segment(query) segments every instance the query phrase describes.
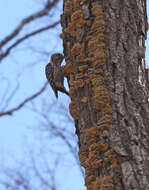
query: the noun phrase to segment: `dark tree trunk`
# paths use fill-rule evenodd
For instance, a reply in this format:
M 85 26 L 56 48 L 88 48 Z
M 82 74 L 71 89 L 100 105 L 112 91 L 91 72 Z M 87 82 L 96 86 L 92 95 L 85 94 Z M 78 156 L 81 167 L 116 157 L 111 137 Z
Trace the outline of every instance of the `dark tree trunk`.
M 88 190 L 149 190 L 149 112 L 148 89 L 145 60 L 145 42 L 147 30 L 146 0 L 64 0 L 64 12 L 61 18 L 61 22 L 63 29 L 63 34 L 62 34 L 66 64 L 64 71 L 69 81 L 71 102 L 70 107 L 70 113 L 75 120 L 80 147 L 79 156 L 81 165 L 85 167 L 86 175 L 85 183 Z

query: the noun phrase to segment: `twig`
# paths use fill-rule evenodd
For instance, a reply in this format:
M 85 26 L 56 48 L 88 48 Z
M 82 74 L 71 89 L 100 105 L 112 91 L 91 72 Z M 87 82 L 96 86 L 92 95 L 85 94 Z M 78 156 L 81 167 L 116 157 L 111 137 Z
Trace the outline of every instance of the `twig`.
M 0 42 L 0 49 L 7 43 L 12 39 L 19 34 L 23 27 L 30 22 L 40 17 L 47 15 L 50 9 L 54 7 L 54 5 L 59 1 L 57 0 L 53 0 L 53 2 L 50 2 L 48 1 L 43 10 L 39 11 L 40 12 L 35 13 L 24 19 L 22 21 L 11 34 L 5 37 L 5 39 Z
M 52 28 L 59 24 L 59 21 L 55 22 L 54 24 L 50 25 L 47 26 L 32 32 L 26 35 L 19 39 L 9 47 L 7 49 L 4 53 L 0 54 L 0 61 L 9 54 L 12 49 L 18 45 L 23 41 L 29 38 L 30 38 L 30 37 L 42 32 Z
M 22 108 L 24 105 L 38 96 L 46 89 L 48 82 L 46 82 L 42 88 L 37 92 L 31 96 L 27 98 L 23 101 L 17 106 L 9 110 L 4 112 L 0 112 L 0 116 L 8 115 L 12 115 L 12 113 Z

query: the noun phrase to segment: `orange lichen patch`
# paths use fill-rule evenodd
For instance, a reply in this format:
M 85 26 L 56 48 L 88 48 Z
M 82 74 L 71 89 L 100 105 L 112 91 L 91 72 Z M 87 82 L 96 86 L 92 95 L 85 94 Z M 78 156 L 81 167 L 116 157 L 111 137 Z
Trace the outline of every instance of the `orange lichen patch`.
M 80 19 L 83 19 L 83 14 L 81 10 L 77 10 L 79 11 L 76 11 L 72 14 L 71 19 L 72 24 L 73 23 L 77 23 Z
M 94 68 L 93 67 L 89 67 L 88 70 L 88 74 L 92 75 L 94 72 Z M 93 77 L 98 77 L 94 75 Z
M 63 40 L 64 40 L 65 36 L 64 33 L 62 33 L 58 36 Z
M 94 67 L 99 66 L 104 66 L 102 65 L 106 64 L 106 60 L 100 60 L 98 59 L 94 61 L 93 64 Z
M 79 152 L 78 153 L 79 158 L 81 165 L 86 161 L 88 154 L 88 147 L 84 145 L 83 144 L 80 148 Z
M 72 74 L 70 74 L 70 78 L 69 83 L 70 86 L 74 86 L 74 75 Z
M 92 168 L 86 168 L 86 175 L 87 177 L 93 175 L 94 175 L 94 169 Z
M 98 78 L 96 74 L 92 73 L 95 71 L 93 69 L 91 73 L 91 69 L 90 72 L 88 70 L 88 78 L 89 76 L 90 80 L 95 79 L 96 80 Z
M 88 41 L 88 49 L 89 47 L 92 51 L 92 49 L 96 49 L 95 39 L 92 39 Z
M 116 171 L 120 170 L 118 168 L 118 164 L 116 162 L 114 165 L 113 163 L 110 167 L 110 169 L 114 171 L 115 170 Z
M 65 60 L 66 60 L 66 64 L 71 64 L 70 58 L 68 57 L 66 57 Z M 69 43 L 68 44 L 69 46 Z
M 93 105 L 96 110 L 102 110 L 105 106 L 105 102 L 104 102 L 100 100 L 96 99 L 95 98 L 94 103 Z
M 97 98 L 98 99 L 100 94 L 101 96 L 102 94 L 109 97 L 109 93 L 107 88 L 106 87 L 104 83 L 104 80 L 101 86 L 100 83 L 101 85 L 101 82 L 99 82 L 99 84 L 95 83 L 99 86 L 93 86 L 93 88 L 92 88 L 95 94 L 94 98 Z M 98 81 L 102 81 L 101 80 L 101 78 L 98 78 L 96 77 Z
M 108 150 L 108 151 L 104 153 L 105 156 L 110 157 L 115 157 L 114 152 L 112 150 Z
M 99 43 L 98 39 L 91 38 L 88 42 L 88 47 L 90 50 L 91 51 L 98 49 L 97 48 L 97 43 Z
M 112 109 L 110 105 L 108 103 L 105 108 L 101 111 L 101 115 L 107 115 L 105 114 L 111 115 L 112 113 Z M 112 119 L 112 118 L 111 117 L 111 119 Z
M 93 186 L 93 182 L 90 184 L 86 184 L 87 190 L 96 190 Z
M 81 19 L 76 22 L 76 27 L 80 28 L 81 27 L 86 24 L 86 21 L 83 19 Z
M 74 72 L 73 65 L 71 64 L 66 64 L 63 68 L 63 72 L 65 76 L 66 74 L 66 76 L 73 72 Z
M 105 93 L 105 96 L 102 92 L 101 97 L 99 92 L 99 97 L 97 94 L 98 99 L 94 99 L 94 104 L 93 104 L 95 109 L 98 110 L 102 109 L 101 108 L 101 107 L 105 108 L 107 103 L 108 101 L 109 103 L 110 98 L 109 100 L 109 95 L 108 97 Z
M 83 54 L 83 49 L 81 45 L 79 44 L 81 43 L 75 43 L 71 50 L 71 52 L 72 56 L 76 56 L 82 54 Z
M 81 143 L 79 154 L 80 164 L 85 167 L 86 173 L 86 185 L 88 190 L 113 190 L 112 176 L 106 176 L 102 178 L 96 177 L 96 172 L 101 167 L 104 173 L 107 173 L 106 170 L 111 172 L 117 170 L 117 162 L 116 157 L 113 152 L 111 157 L 109 153 L 110 151 L 109 143 L 106 138 L 109 136 L 109 132 L 110 126 L 112 122 L 112 109 L 110 105 L 110 95 L 105 82 L 104 75 L 102 67 L 106 62 L 105 45 L 105 34 L 104 34 L 106 25 L 104 19 L 104 15 L 102 10 L 102 6 L 97 3 L 92 3 L 92 7 L 91 11 L 94 16 L 91 20 L 85 20 L 83 17 L 83 13 L 80 8 L 80 0 L 69 0 L 71 3 L 70 8 L 70 12 L 73 5 L 73 12 L 71 16 L 71 22 L 66 30 L 70 35 L 75 37 L 77 31 L 77 35 L 74 39 L 76 43 L 74 43 L 73 47 L 66 45 L 71 51 L 71 55 L 76 64 L 72 66 L 68 65 L 64 70 L 64 74 L 65 72 L 69 78 L 70 91 L 69 94 L 72 100 L 70 106 L 70 113 L 75 120 L 79 119 L 79 112 L 81 111 L 77 106 L 77 102 L 75 102 L 75 94 L 78 88 L 82 88 L 85 84 L 92 92 L 92 104 L 97 117 L 97 124 L 95 117 L 89 122 L 95 123 L 90 129 L 86 125 L 86 130 L 82 127 L 81 135 L 79 139 Z M 86 27 L 91 31 L 87 32 L 86 42 L 88 45 L 82 43 L 78 35 L 80 34 L 82 35 L 80 27 L 93 24 L 89 27 Z M 85 96 L 81 97 L 81 102 L 86 103 L 90 100 Z M 87 56 L 84 52 L 87 47 Z M 67 63 L 71 64 L 69 58 Z M 104 163 L 105 159 L 109 163 Z M 74 73 L 73 66 L 75 69 L 75 75 Z M 108 164 L 105 168 L 104 164 Z M 89 106 L 87 104 L 83 106 Z M 81 93 L 81 90 L 78 92 Z
M 102 142 L 103 141 L 99 141 L 95 143 L 93 143 L 93 144 L 89 146 L 89 159 L 93 159 L 91 160 L 95 159 L 99 160 L 99 154 L 97 154 L 97 153 L 105 151 L 108 149 L 108 145 Z
M 112 115 L 110 114 L 105 114 L 107 115 L 102 115 L 101 117 L 97 122 L 98 126 L 99 126 L 105 123 L 108 124 L 112 124 Z
M 76 24 L 70 23 L 66 29 L 65 28 L 65 32 L 69 33 L 71 36 L 76 36 L 75 25 Z
M 80 165 L 86 168 L 87 168 L 87 164 L 86 159 L 87 159 L 85 155 L 79 154 Z
M 96 19 L 93 24 L 91 30 L 92 34 L 93 33 L 98 31 L 100 33 L 104 33 L 105 31 L 105 27 L 104 22 L 101 22 L 101 20 Z
M 97 179 L 96 178 L 94 175 L 92 175 L 88 177 L 85 179 L 85 185 L 89 185 L 90 184 Z
M 97 44 L 97 48 L 101 50 L 105 50 L 105 43 L 103 42 L 99 42 L 101 43 Z
M 104 99 L 107 101 L 106 104 L 109 102 L 109 94 L 106 88 L 104 88 L 104 84 L 103 86 L 98 86 L 97 89 L 96 89 L 95 85 L 92 89 L 95 95 L 93 97 L 94 100 L 97 101 L 104 101 L 105 103 Z
M 98 40 L 100 39 L 97 38 L 93 39 L 95 38 L 91 38 L 88 42 L 88 48 L 90 48 L 90 51 L 95 51 L 97 48 L 97 51 L 93 53 L 96 55 L 96 54 L 99 55 L 103 56 L 105 59 L 105 55 L 104 52 L 100 52 L 99 51 L 100 48 L 100 51 L 103 51 L 105 48 L 105 43 Z M 100 58 L 101 60 L 101 57 Z
M 91 11 L 93 15 L 99 17 L 97 18 L 101 18 L 104 19 L 103 10 L 102 11 L 102 6 L 97 3 L 93 3 L 92 6 L 92 7 Z
M 82 65 L 78 67 L 79 72 L 80 71 L 83 71 L 87 69 L 88 69 L 88 65 Z
M 98 160 L 99 158 L 99 156 L 98 151 L 90 151 L 89 154 L 88 159 L 86 160 L 88 163 L 90 167 L 91 165 L 94 161 L 94 160 Z M 100 148 L 98 146 L 95 148 Z M 96 144 L 96 143 L 95 142 L 95 144 Z
M 84 60 L 84 62 L 89 63 L 91 62 L 91 59 L 88 57 L 87 56 Z
M 69 94 L 69 95 L 72 100 L 75 96 L 75 88 L 74 87 L 70 87 Z
M 96 190 L 100 188 L 100 190 L 114 190 L 114 188 L 113 181 L 111 176 L 105 176 L 104 178 L 96 177 L 96 179 L 92 184 L 94 185 L 92 187 L 94 188 L 91 190 Z
M 76 77 L 76 80 L 84 79 L 84 74 L 82 73 L 78 73 L 80 74 L 76 74 L 75 79 Z
M 95 46 L 91 48 L 91 50 L 88 55 L 90 58 L 90 62 L 91 60 L 93 64 L 93 61 L 95 61 L 99 60 L 100 62 L 105 61 L 105 54 L 103 49 L 99 49 L 99 47 L 97 46 Z M 96 56 L 95 58 L 94 56 L 95 56 Z M 93 60 L 93 56 L 94 58 Z
M 107 118 L 105 118 L 104 116 L 100 118 L 97 122 L 98 126 L 100 126 L 104 124 L 106 124 L 106 125 L 110 123 L 107 122 Z
M 99 127 L 98 126 L 94 126 L 90 128 L 85 130 L 85 131 L 86 136 L 90 136 L 88 137 L 93 136 L 94 136 L 99 133 Z
M 99 89 L 101 88 L 96 89 L 94 86 L 93 91 L 95 94 L 96 95 L 92 98 L 96 99 L 106 102 L 106 103 L 109 102 L 110 98 L 108 91 L 104 90 L 106 91 L 102 90 Z
M 68 0 L 67 0 L 64 5 L 64 14 L 70 15 L 71 13 L 71 2 Z
M 100 141 L 98 142 L 99 148 L 99 150 L 103 152 L 104 152 L 108 149 L 108 145 L 103 143 L 104 142 Z
M 105 84 L 104 84 L 104 78 L 100 75 L 97 76 L 96 74 L 93 75 L 94 77 L 93 79 L 91 79 L 93 84 L 93 89 L 95 92 L 99 92 L 100 91 L 100 92 L 108 92 L 108 90 Z M 102 85 L 100 85 L 102 81 L 103 82 Z M 95 78 L 95 80 L 93 80 Z M 99 82 L 99 84 L 97 82 Z M 95 83 L 96 85 L 94 85 Z M 97 86 L 96 85 L 97 85 Z
M 100 27 L 104 27 L 105 30 L 105 21 L 101 19 L 96 18 L 92 26 L 93 29 L 95 25 L 95 28 Z M 103 30 L 102 32 L 104 32 Z
M 94 168 L 98 168 L 102 166 L 103 161 L 98 159 L 98 161 L 97 159 L 94 163 Z
M 80 0 L 76 0 L 72 1 L 74 2 L 74 11 L 76 11 L 80 9 Z
M 96 168 L 100 168 L 98 167 L 102 166 L 102 161 L 100 160 L 99 162 L 98 157 L 95 161 L 95 159 L 91 159 L 87 161 L 89 162 L 86 162 L 86 166 L 84 167 L 88 168 L 86 167 L 94 169 Z
M 99 75 L 99 73 L 103 73 L 103 69 L 102 68 L 99 68 L 95 69 L 94 73 Z
M 69 105 L 70 114 L 71 114 L 74 119 L 78 120 L 79 118 L 78 112 L 75 102 L 72 101 Z
M 108 137 L 109 136 L 109 132 L 106 130 L 104 130 L 102 134 L 102 137 Z
M 108 124 L 104 124 L 99 126 L 100 128 L 100 130 L 109 130 L 110 129 L 110 125 Z
M 109 93 L 108 95 L 105 91 L 105 94 L 103 90 L 103 92 L 95 91 L 93 92 L 97 94 L 98 95 L 95 95 L 94 99 L 96 97 L 99 101 L 103 101 L 106 105 L 107 103 L 108 102 L 110 101 Z M 104 108 L 105 108 L 105 107 L 104 106 Z
M 87 103 L 88 99 L 88 98 L 84 96 L 81 100 L 82 101 L 80 102 Z
M 93 151 L 97 151 L 99 147 L 98 144 L 99 143 L 94 143 L 89 146 L 89 150 L 90 152 Z
M 110 169 L 117 173 L 120 173 L 120 171 L 117 164 L 114 164 L 110 166 Z
M 87 35 L 87 40 L 96 40 L 94 39 L 98 40 L 99 43 L 104 41 L 105 40 L 105 36 L 104 33 L 100 33 L 97 31 L 90 31 L 88 37 Z M 95 36 L 97 37 L 93 37 L 93 35 Z
M 86 24 L 89 25 L 90 25 L 90 22 L 83 19 L 83 14 L 81 10 L 77 10 L 72 14 L 71 18 L 71 22 L 76 26 L 74 27 L 81 27 Z
M 70 78 L 69 83 L 71 87 L 72 85 L 74 89 L 74 80 L 71 80 Z
M 105 52 L 104 49 L 99 49 L 99 47 L 94 45 L 94 43 L 91 44 L 90 46 L 93 44 L 93 46 L 90 48 L 90 51 L 88 55 L 89 55 L 91 61 L 94 61 L 91 58 L 96 55 L 97 56 L 97 55 L 100 55 L 99 59 L 100 59 L 100 61 L 103 61 L 105 59 Z M 94 60 L 96 60 L 94 59 Z M 92 42 L 93 42 L 93 41 Z
M 90 84 L 91 80 L 90 82 L 90 79 L 86 79 L 85 82 L 85 84 L 88 84 L 86 85 Z
M 83 62 L 84 61 L 84 57 L 83 54 L 79 54 L 81 55 L 76 56 L 76 62 Z
M 77 80 L 79 81 L 74 81 L 74 86 L 77 88 L 82 88 L 85 84 L 86 83 L 82 80 Z
M 91 60 L 93 61 L 100 60 L 98 61 L 103 61 L 103 63 L 106 59 L 104 51 L 105 44 L 104 46 L 101 42 L 97 47 L 96 45 L 97 49 L 98 50 L 93 51 L 93 54 L 91 55 L 93 55 Z
M 87 136 L 89 137 L 88 140 L 88 144 L 91 144 L 96 143 L 96 138 L 93 136 Z
M 95 80 L 100 82 L 100 81 L 104 81 L 104 77 L 102 75 L 98 75 L 98 76 L 95 73 L 93 73 L 89 75 L 90 79 L 95 82 Z M 94 80 L 94 79 L 96 79 Z M 99 86 L 99 85 L 97 87 Z
M 115 158 L 116 156 L 117 155 L 113 154 L 113 159 L 111 161 L 112 166 L 113 165 L 117 165 L 118 164 L 118 160 Z
M 98 87 L 99 85 L 103 85 L 104 83 L 104 78 L 102 76 L 98 76 L 98 78 L 95 74 L 94 77 L 95 75 L 94 79 L 91 74 L 90 78 L 91 82 L 92 82 L 93 86 Z
M 92 59 L 93 63 L 92 61 L 94 67 L 98 66 L 102 66 L 102 65 L 106 64 L 106 60 L 104 59 L 98 59 L 98 54 L 97 56 L 95 55 Z M 93 60 L 94 60 L 94 61 L 93 62 Z
M 89 164 L 86 160 L 83 162 L 81 162 L 81 166 L 83 166 L 85 168 L 89 168 Z

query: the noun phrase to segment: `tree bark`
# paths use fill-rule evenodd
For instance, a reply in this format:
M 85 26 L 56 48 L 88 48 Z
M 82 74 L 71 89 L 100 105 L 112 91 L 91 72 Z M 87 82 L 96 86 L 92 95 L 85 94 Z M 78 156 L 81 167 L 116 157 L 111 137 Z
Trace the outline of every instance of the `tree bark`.
M 79 142 L 79 154 L 80 164 L 85 168 L 86 176 L 85 183 L 88 190 L 149 190 L 149 184 L 149 117 L 148 82 L 145 61 L 145 42 L 147 30 L 146 0 L 112 0 L 108 1 L 102 0 L 64 0 L 64 11 L 61 17 L 61 22 L 63 29 L 61 36 L 63 41 L 66 64 L 64 72 L 68 79 L 70 88 L 69 94 L 71 99 L 70 108 L 70 113 L 75 120 Z

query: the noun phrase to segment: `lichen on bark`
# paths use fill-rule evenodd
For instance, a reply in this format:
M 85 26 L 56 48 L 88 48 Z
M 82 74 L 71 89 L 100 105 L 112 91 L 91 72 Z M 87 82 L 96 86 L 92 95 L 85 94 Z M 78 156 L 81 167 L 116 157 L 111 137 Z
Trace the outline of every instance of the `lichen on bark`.
M 125 1 L 117 0 L 106 1 L 102 0 L 64 0 L 64 12 L 61 17 L 61 23 L 63 30 L 61 37 L 63 40 L 64 52 L 66 63 L 64 70 L 69 82 L 71 103 L 70 104 L 70 113 L 75 120 L 79 142 L 79 152 L 80 164 L 85 168 L 86 174 L 85 184 L 89 190 L 113 190 L 111 189 L 121 190 L 128 189 L 145 190 L 149 189 L 149 172 L 148 168 L 149 164 L 149 154 L 148 150 L 149 142 L 148 136 L 149 114 L 148 91 L 146 76 L 145 55 L 145 43 L 147 28 L 146 1 L 126 0 Z

